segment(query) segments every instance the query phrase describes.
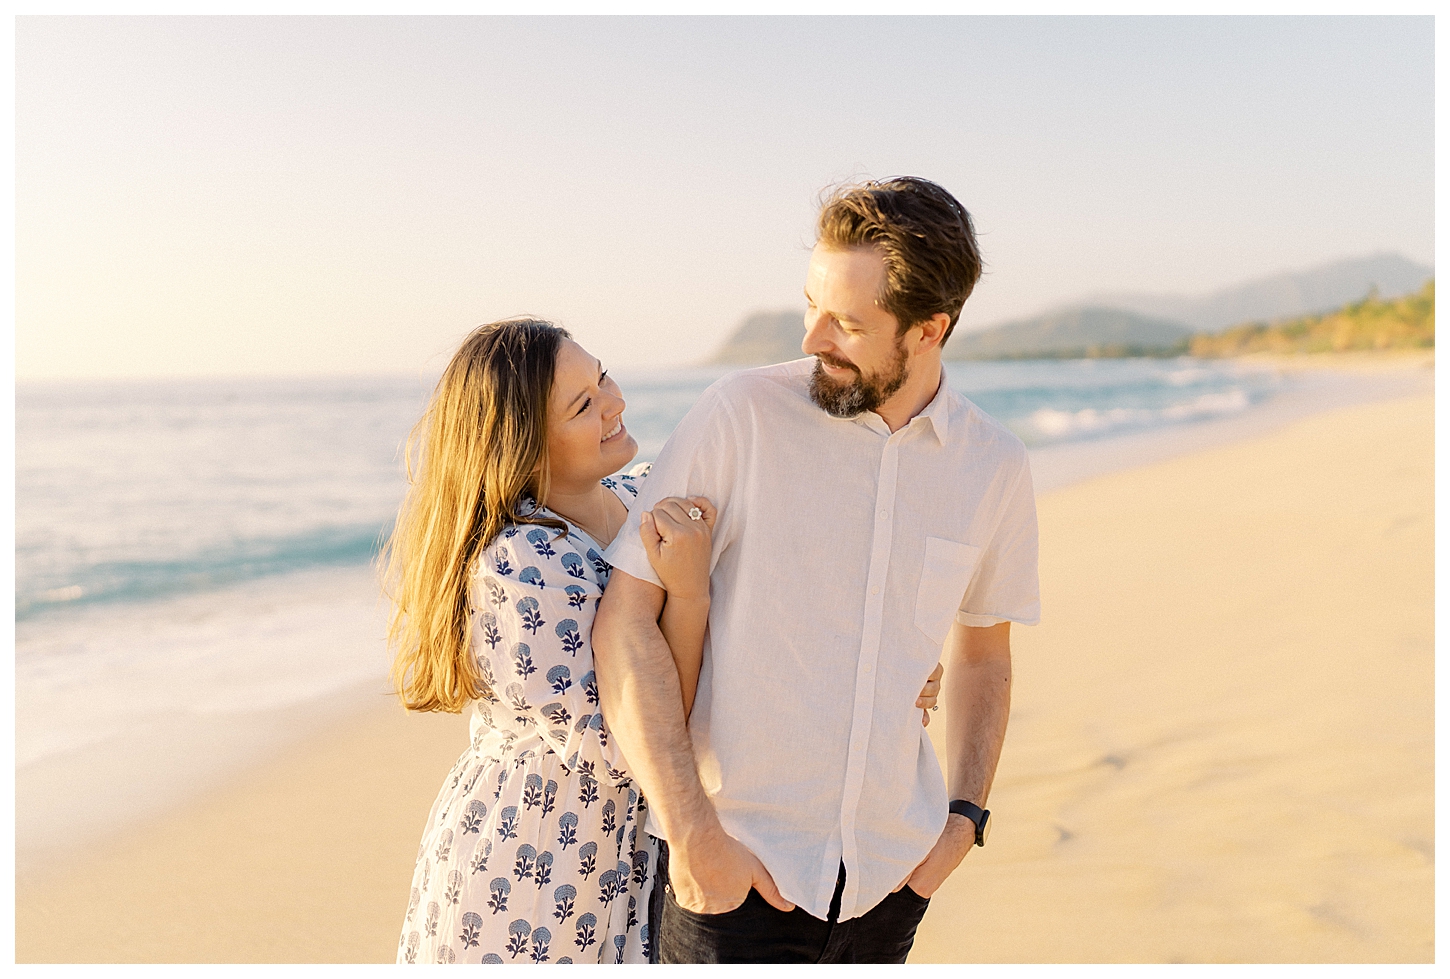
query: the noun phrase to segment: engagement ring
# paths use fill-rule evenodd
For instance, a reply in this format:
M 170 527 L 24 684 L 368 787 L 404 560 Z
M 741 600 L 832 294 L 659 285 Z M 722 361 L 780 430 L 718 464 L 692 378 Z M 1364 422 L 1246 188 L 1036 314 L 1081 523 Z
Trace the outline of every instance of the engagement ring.
M 703 518 L 703 512 L 699 507 L 695 506 L 688 511 L 689 519 L 697 521 Z

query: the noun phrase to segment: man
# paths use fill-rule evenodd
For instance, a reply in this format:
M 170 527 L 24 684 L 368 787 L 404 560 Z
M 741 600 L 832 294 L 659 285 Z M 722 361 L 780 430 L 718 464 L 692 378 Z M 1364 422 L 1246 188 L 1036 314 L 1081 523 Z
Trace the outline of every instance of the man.
M 649 831 L 663 841 L 649 924 L 653 955 L 661 962 L 903 962 L 931 895 L 986 833 L 986 802 L 1005 732 L 1010 690 L 1009 623 L 1035 624 L 1038 617 L 1036 516 L 1023 443 L 946 385 L 940 353 L 981 270 L 970 216 L 946 190 L 920 178 L 896 178 L 837 190 L 822 208 L 806 281 L 806 360 L 735 373 L 708 389 L 665 445 L 625 526 L 604 556 L 615 568 L 592 633 L 601 706 L 650 807 Z M 676 669 L 656 623 L 664 598 L 638 533 L 639 516 L 665 496 L 705 496 L 716 505 L 708 637 L 695 705 L 686 727 Z M 940 658 L 948 745 L 946 784 L 913 702 Z

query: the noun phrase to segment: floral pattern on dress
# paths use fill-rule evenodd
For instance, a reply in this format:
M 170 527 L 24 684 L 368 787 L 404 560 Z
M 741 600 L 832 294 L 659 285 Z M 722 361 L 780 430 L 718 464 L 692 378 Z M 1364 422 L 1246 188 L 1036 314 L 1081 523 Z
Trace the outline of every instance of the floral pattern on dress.
M 645 805 L 600 714 L 589 638 L 596 607 L 611 572 L 597 544 L 572 525 L 564 538 L 546 527 L 511 525 L 485 548 L 472 580 L 470 641 L 491 694 L 471 704 L 471 742 L 450 772 L 431 810 L 420 846 L 397 956 L 398 963 L 639 963 L 649 961 L 647 902 L 656 859 L 652 839 L 643 830 Z M 628 506 L 637 492 L 634 475 L 603 480 Z

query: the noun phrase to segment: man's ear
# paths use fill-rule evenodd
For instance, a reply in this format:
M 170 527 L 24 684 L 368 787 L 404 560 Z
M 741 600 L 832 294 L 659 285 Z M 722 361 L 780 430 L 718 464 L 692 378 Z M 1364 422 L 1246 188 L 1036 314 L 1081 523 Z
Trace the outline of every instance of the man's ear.
M 921 354 L 926 352 L 933 347 L 940 348 L 943 337 L 951 324 L 950 316 L 945 313 L 938 313 L 913 325 L 913 329 L 921 329 L 921 334 L 917 342 L 915 353 Z

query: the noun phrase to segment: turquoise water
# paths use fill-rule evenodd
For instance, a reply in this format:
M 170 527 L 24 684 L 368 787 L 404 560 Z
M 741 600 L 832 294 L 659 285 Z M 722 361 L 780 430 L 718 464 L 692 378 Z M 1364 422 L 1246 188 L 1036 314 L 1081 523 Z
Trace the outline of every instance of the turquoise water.
M 404 490 L 402 444 L 426 402 L 429 382 L 415 379 L 374 378 L 21 385 L 17 393 L 16 500 L 16 620 L 61 617 L 95 604 L 144 603 L 312 569 L 367 564 L 385 534 Z M 1034 447 L 1090 440 L 1127 431 L 1167 427 L 1246 411 L 1283 385 L 1276 374 L 1183 359 L 950 364 L 948 381 Z M 727 369 L 615 370 L 627 400 L 626 422 L 640 444 L 639 461 L 650 460 L 701 392 Z

